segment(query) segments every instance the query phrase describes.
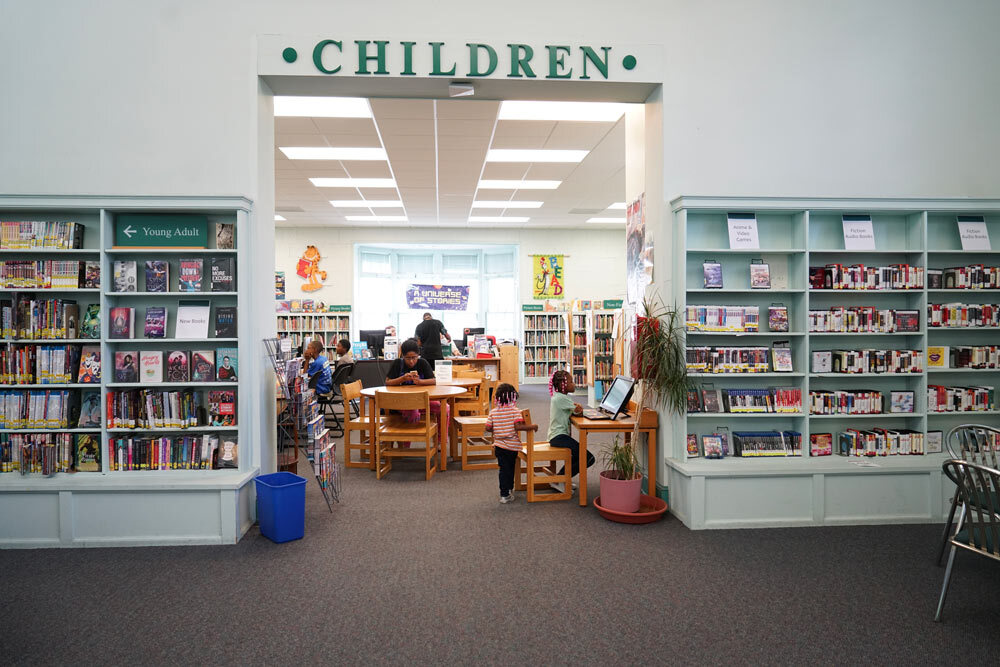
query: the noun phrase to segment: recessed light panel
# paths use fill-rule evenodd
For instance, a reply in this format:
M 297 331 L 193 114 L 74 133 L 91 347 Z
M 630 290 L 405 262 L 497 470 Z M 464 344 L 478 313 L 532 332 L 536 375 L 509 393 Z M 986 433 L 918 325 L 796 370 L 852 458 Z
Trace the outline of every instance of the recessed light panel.
M 490 149 L 487 153 L 486 162 L 499 162 L 578 163 L 584 159 L 589 151 L 585 150 L 560 150 L 538 149 Z
M 274 220 L 277 221 L 286 221 L 286 218 L 280 215 L 276 214 L 274 217 Z
M 372 114 L 368 101 L 364 98 L 331 97 L 289 96 L 275 96 L 274 101 L 274 116 L 307 117 L 371 118 Z
M 388 159 L 384 148 L 331 147 L 278 147 L 288 159 L 303 160 L 386 161 Z
M 612 204 L 608 208 L 608 210 L 626 210 L 626 202 L 617 202 Z
M 615 122 L 622 116 L 627 108 L 626 104 L 615 103 L 579 102 L 520 101 L 503 101 L 500 107 L 498 118 L 502 120 L 570 121 Z

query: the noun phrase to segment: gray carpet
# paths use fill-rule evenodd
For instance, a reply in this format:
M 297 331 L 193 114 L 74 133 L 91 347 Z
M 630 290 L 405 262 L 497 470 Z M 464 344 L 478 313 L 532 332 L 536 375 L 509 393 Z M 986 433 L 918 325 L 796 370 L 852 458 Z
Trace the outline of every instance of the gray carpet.
M 335 664 L 408 663 L 455 664 L 606 664 L 895 663 L 994 663 L 1000 647 L 1000 564 L 960 553 L 943 624 L 932 622 L 943 570 L 932 564 L 940 526 L 906 526 L 690 532 L 674 518 L 647 527 L 613 524 L 571 502 L 498 505 L 495 472 L 447 471 L 426 483 L 418 463 L 401 463 L 381 483 L 365 470 L 346 471 L 341 502 L 330 515 L 313 481 L 308 485 L 306 539 L 276 546 L 253 528 L 236 547 L 0 551 L 0 661 L 6 664 L 190 664 L 306 662 Z M 526 389 L 524 403 L 543 424 L 548 414 L 542 388 Z

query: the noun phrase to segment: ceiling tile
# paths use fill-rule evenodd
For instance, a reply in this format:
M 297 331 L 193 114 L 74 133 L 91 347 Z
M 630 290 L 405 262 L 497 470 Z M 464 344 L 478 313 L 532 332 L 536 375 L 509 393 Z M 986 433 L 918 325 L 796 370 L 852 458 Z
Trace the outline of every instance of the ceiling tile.
M 393 175 L 387 162 L 365 161 L 353 161 L 344 163 L 344 167 L 349 176 L 356 178 L 389 178 Z
M 498 121 L 494 137 L 519 137 L 536 136 L 546 137 L 555 129 L 556 122 L 552 121 L 502 120 Z
M 459 135 L 475 137 L 489 136 L 494 124 L 492 120 L 444 120 L 438 119 L 438 135 Z
M 381 126 L 381 119 L 433 119 L 433 101 L 420 99 L 386 99 L 377 98 L 369 100 L 376 119 Z
M 428 134 L 414 135 L 387 135 L 383 132 L 383 140 L 386 149 L 391 156 L 393 151 L 399 149 L 409 149 L 427 151 L 431 152 L 430 158 L 433 159 L 434 139 L 433 132 Z
M 339 134 L 324 134 L 320 136 L 326 141 L 323 145 L 329 145 L 335 147 L 341 147 L 380 148 L 382 144 L 378 136 L 374 134 L 367 136 L 359 136 Z
M 529 137 L 523 136 L 494 137 L 492 148 L 505 149 L 540 149 L 545 147 L 546 139 L 544 136 Z
M 614 127 L 609 123 L 559 122 L 545 143 L 544 148 L 549 149 L 584 149 L 589 150 L 596 146 Z
M 437 105 L 437 119 L 480 119 L 495 120 L 499 110 L 500 101 L 473 100 L 438 100 Z
M 318 129 L 312 118 L 300 117 L 275 117 L 275 134 L 292 133 L 317 133 Z
M 513 163 L 486 163 L 482 176 L 483 179 L 492 180 L 500 180 L 523 179 L 528 170 L 528 165 Z
M 379 129 L 386 143 L 390 143 L 389 137 L 415 135 L 423 135 L 433 137 L 434 131 L 434 124 L 432 119 L 420 120 L 387 118 L 378 120 Z
M 324 134 L 338 134 L 349 135 L 358 137 L 367 136 L 374 136 L 377 134 L 374 121 L 370 118 L 317 118 L 313 120 L 318 131 Z

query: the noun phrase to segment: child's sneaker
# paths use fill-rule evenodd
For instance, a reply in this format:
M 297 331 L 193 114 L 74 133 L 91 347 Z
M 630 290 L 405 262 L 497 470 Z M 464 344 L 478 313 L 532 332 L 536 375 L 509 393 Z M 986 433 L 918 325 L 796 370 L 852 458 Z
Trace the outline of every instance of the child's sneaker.
M 550 483 L 549 486 L 554 490 L 562 494 L 565 490 L 565 486 L 564 483 Z
M 514 499 L 514 494 L 512 491 L 509 495 L 505 496 L 500 495 L 500 503 L 502 504 L 506 504 L 512 502 Z

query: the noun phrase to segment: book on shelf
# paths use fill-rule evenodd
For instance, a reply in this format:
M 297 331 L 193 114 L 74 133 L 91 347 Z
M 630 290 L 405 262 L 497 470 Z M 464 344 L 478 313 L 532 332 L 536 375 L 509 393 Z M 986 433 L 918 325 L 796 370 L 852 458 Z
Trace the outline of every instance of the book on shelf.
M 718 459 L 723 458 L 723 452 L 722 441 L 719 435 L 715 434 L 702 436 L 702 450 L 703 448 L 705 458 L 712 459 Z
M 74 467 L 77 472 L 99 472 L 101 468 L 100 455 L 101 451 L 100 438 L 99 434 L 76 434 L 74 445 Z
M 83 345 L 81 351 L 77 382 L 83 384 L 99 384 L 101 380 L 101 368 L 102 364 L 101 351 L 101 347 L 97 346 Z
M 218 468 L 238 468 L 238 456 L 239 452 L 238 443 L 238 437 L 234 434 L 223 434 L 221 445 L 218 456 Z
M 706 260 L 703 264 L 703 275 L 704 281 L 703 286 L 707 289 L 723 289 L 723 276 L 722 267 L 720 263 L 713 260 Z
M 218 338 L 237 338 L 237 307 L 233 306 L 217 306 L 215 310 L 215 316 L 216 320 L 215 329 L 215 336 Z
M 883 395 L 880 391 L 851 389 L 852 390 L 809 390 L 809 413 L 815 415 L 854 415 L 877 414 L 883 413 Z
M 145 263 L 145 287 L 147 292 L 169 292 L 169 265 L 167 261 L 163 260 L 147 260 Z
M 0 286 L 11 289 L 77 289 L 83 284 L 85 263 L 77 260 L 1 260 L 0 265 Z
M 144 336 L 147 338 L 165 338 L 166 334 L 166 320 L 167 316 L 165 307 L 157 306 L 152 307 L 147 307 L 145 312 L 144 329 Z
M 688 433 L 686 440 L 686 452 L 688 458 L 696 458 L 700 456 L 700 451 L 697 434 L 692 433 Z
M 208 331 L 210 308 L 208 301 L 180 301 L 177 308 L 175 330 L 175 337 L 179 339 L 208 339 Z
M 290 302 L 287 300 L 277 300 L 275 303 L 275 307 L 276 313 L 281 314 L 290 314 Z
M 687 413 L 698 413 L 702 412 L 702 401 L 700 392 L 693 389 L 687 391 Z
M 101 403 L 100 392 L 87 390 L 81 392 L 80 412 L 77 421 L 77 428 L 99 428 L 101 424 Z
M 842 456 L 855 457 L 870 457 L 900 455 L 924 455 L 925 433 L 909 429 L 889 429 L 878 427 L 869 430 L 855 429 L 849 429 L 839 433 L 837 453 Z
M 163 383 L 163 352 L 159 350 L 145 350 L 139 352 L 139 365 L 140 381 L 145 384 Z
M 217 362 L 217 368 L 216 377 L 217 381 L 224 382 L 236 381 L 238 378 L 238 348 L 234 347 L 217 348 L 216 354 Z
M 160 470 L 201 470 L 212 469 L 219 449 L 220 438 L 218 434 L 203 434 L 168 437 L 138 437 L 128 436 L 109 439 L 109 466 L 112 471 Z
M 826 309 L 812 309 L 808 311 L 807 320 L 809 332 L 848 333 L 893 333 L 900 332 L 911 333 L 919 331 L 919 311 L 913 310 L 879 309 L 872 306 L 836 306 Z
M 790 457 L 801 456 L 801 433 L 793 431 L 733 431 L 733 455 L 739 457 Z
M 719 438 L 721 442 L 722 452 L 722 457 L 730 456 L 732 452 L 730 444 L 730 435 L 729 428 L 724 426 L 717 426 L 713 434 Z
M 52 249 L 56 250 L 79 249 L 83 248 L 83 240 L 86 227 L 81 223 L 73 221 L 3 221 L 0 225 L 0 249 L 11 250 L 34 249 Z
M 66 390 L 21 390 L 11 389 L 0 391 L 0 405 L 4 406 L 0 414 L 0 429 L 41 429 L 70 428 L 70 414 L 78 414 L 79 406 L 79 393 Z
M 114 293 L 137 292 L 137 270 L 136 261 L 132 260 L 116 260 L 113 265 L 114 273 Z
M 899 390 L 890 392 L 890 413 L 914 413 L 914 401 L 915 392 L 910 390 Z
M 231 257 L 211 258 L 211 292 L 228 292 L 235 291 L 235 259 Z
M 770 332 L 785 332 L 789 331 L 788 308 L 781 304 L 772 304 L 768 309 L 768 324 Z
M 110 333 L 109 337 L 113 339 L 129 339 L 133 338 L 134 324 L 134 308 L 128 307 L 112 307 L 110 313 Z
M 989 411 L 995 408 L 993 388 L 988 386 L 959 386 L 927 385 L 927 408 L 928 412 L 940 413 L 945 412 L 974 412 Z
M 828 350 L 819 350 L 811 352 L 811 372 L 816 374 L 823 373 L 829 373 L 833 372 L 832 357 L 832 352 Z
M 943 450 L 943 432 L 939 430 L 931 430 L 926 433 L 925 442 L 925 450 L 927 454 L 936 453 L 941 453 Z
M 179 264 L 180 269 L 179 276 L 178 289 L 182 292 L 198 292 L 202 291 L 202 284 L 203 262 L 202 258 L 192 258 L 188 259 L 180 259 Z
M 949 346 L 927 346 L 927 364 L 928 368 L 949 368 L 950 355 Z
M 691 331 L 724 332 L 757 332 L 759 325 L 759 307 L 755 306 L 705 305 L 688 305 L 685 309 L 686 330 Z M 604 340 L 610 346 L 611 338 L 595 338 L 595 346 Z
M 84 261 L 84 278 L 83 287 L 90 289 L 101 288 L 101 276 L 100 261 Z
M 216 223 L 216 249 L 235 249 L 235 227 L 234 223 Z
M 928 326 L 934 328 L 995 328 L 1000 327 L 1000 305 L 994 304 L 975 304 L 955 302 L 942 304 L 928 304 L 927 310 Z
M 702 397 L 702 411 L 708 413 L 717 413 L 721 411 L 722 404 L 721 391 L 713 388 L 702 389 L 701 395 Z
M 80 338 L 89 339 L 99 339 L 101 336 L 101 309 L 100 304 L 90 304 L 82 317 L 80 324 Z
M 792 354 L 789 341 L 775 341 L 772 347 L 772 363 L 774 372 L 793 372 Z
M 37 299 L 29 294 L 17 294 L 14 300 L 0 300 L 0 320 L 2 320 L 3 338 L 24 340 L 78 338 L 80 331 L 79 305 L 74 300 L 56 299 Z
M 810 435 L 810 456 L 828 456 L 832 455 L 833 449 L 833 437 L 832 433 L 815 433 Z
M 745 347 L 729 347 L 689 346 L 686 352 L 686 360 L 688 372 L 723 373 L 763 373 L 770 371 L 770 348 L 761 346 Z
M 771 289 L 771 283 L 769 265 L 761 260 L 752 260 L 749 266 L 750 276 L 750 285 L 751 289 Z
M 196 350 L 191 352 L 191 382 L 210 382 L 215 381 L 215 350 Z
M 115 381 L 121 383 L 133 383 L 138 382 L 138 378 L 137 353 L 132 351 L 117 351 L 115 354 Z
M 926 281 L 928 289 L 943 289 L 943 271 L 939 269 L 926 269 Z
M 188 389 L 179 390 L 130 389 L 128 390 L 110 390 L 107 395 L 107 420 L 110 428 L 146 429 L 155 428 L 184 428 L 200 426 L 207 426 L 204 409 L 201 404 L 202 392 Z
M 237 424 L 236 409 L 236 395 L 234 391 L 230 390 L 214 390 L 209 392 L 209 418 L 211 426 L 233 426 Z
M 187 350 L 173 350 L 166 353 L 166 371 L 167 381 L 174 383 L 191 381 L 189 356 Z

